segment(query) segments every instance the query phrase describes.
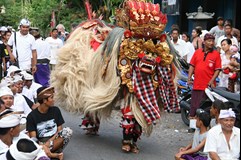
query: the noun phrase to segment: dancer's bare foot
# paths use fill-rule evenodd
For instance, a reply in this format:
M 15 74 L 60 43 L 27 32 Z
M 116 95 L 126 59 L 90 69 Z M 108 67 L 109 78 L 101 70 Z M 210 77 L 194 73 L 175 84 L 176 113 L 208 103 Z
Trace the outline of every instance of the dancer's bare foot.
M 137 145 L 135 144 L 137 143 L 133 143 L 131 146 L 131 152 L 133 153 L 137 153 L 135 154 L 139 153 L 139 149 Z
M 130 152 L 131 150 L 131 143 L 132 142 L 128 141 L 123 140 L 122 143 L 122 151 L 126 152 Z

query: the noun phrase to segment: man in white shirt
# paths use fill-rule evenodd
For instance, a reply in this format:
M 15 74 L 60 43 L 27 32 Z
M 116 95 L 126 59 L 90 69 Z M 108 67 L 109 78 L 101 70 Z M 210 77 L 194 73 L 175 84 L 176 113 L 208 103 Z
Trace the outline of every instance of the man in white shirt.
M 8 109 L 6 110 L 0 114 L 0 154 L 5 153 L 8 149 L 12 143 L 20 138 L 27 138 L 28 136 L 22 132 L 20 133 L 20 123 L 24 122 L 22 118 L 21 117 L 21 112 L 17 112 L 10 109 Z
M 232 34 L 232 25 L 230 24 L 225 24 L 224 29 L 225 33 L 226 34 L 220 37 L 219 38 L 217 42 L 216 48 L 217 46 L 217 51 L 219 51 L 222 55 L 224 52 L 221 48 L 221 44 L 222 40 L 226 39 L 230 39 L 232 41 L 232 45 L 240 46 L 239 45 L 237 38 L 233 36 L 232 36 L 231 32 Z
M 46 38 L 46 40 L 44 40 L 50 44 L 50 53 L 49 58 L 50 56 L 50 61 L 51 69 L 54 69 L 54 67 L 57 63 L 57 57 L 58 51 L 63 45 L 63 44 L 62 40 L 58 38 L 58 31 L 57 29 L 52 29 L 51 36 L 51 37 Z
M 26 72 L 23 76 L 24 81 L 24 85 L 22 93 L 24 94 L 28 92 L 29 90 L 32 94 L 34 99 L 34 102 L 37 102 L 37 89 L 38 89 L 43 86 L 33 81 L 33 76 L 31 74 L 27 73 Z
M 27 136 L 24 132 L 20 132 L 20 126 L 24 121 L 22 117 L 20 112 L 16 112 L 10 109 L 6 110 L 0 114 L 0 160 L 5 160 L 14 159 L 18 160 L 37 159 L 42 159 L 39 157 L 41 157 L 45 160 L 49 160 L 44 151 L 41 147 Z M 28 152 L 32 150 L 30 149 L 34 149 L 34 151 L 30 152 Z M 15 145 L 18 143 L 20 145 Z M 34 157 L 32 158 L 29 157 Z
M 179 35 L 180 33 L 178 29 L 177 28 L 173 28 L 175 29 L 172 29 L 171 34 L 171 40 L 172 38 L 171 42 L 176 50 L 177 50 L 179 55 L 183 58 L 184 58 L 189 54 L 189 50 L 187 44 L 184 40 L 180 39 L 179 40 Z
M 190 63 L 192 57 L 195 51 L 195 49 L 193 45 L 190 41 L 190 35 L 189 37 L 188 33 L 184 33 L 186 32 L 182 33 L 182 40 L 184 40 L 186 42 L 189 52 L 186 56 L 186 59 L 187 63 Z
M 25 117 L 26 116 L 32 111 L 25 99 L 22 94 L 17 93 L 18 91 L 17 83 L 16 85 L 15 83 L 19 81 L 16 79 L 14 80 L 13 80 L 12 84 L 11 84 L 8 86 L 11 90 L 13 94 L 14 102 L 12 105 L 13 106 L 8 106 L 12 109 L 16 111 L 20 111 L 24 112 Z
M 234 126 L 235 122 L 235 113 L 230 109 L 228 110 L 222 110 L 220 111 L 219 120 L 220 125 L 217 125 L 210 129 L 208 133 L 206 143 L 204 148 L 204 152 L 208 152 L 209 154 L 208 160 L 238 160 L 240 156 L 240 129 Z
M 20 31 L 18 32 L 13 33 L 8 41 L 7 49 L 10 56 L 10 61 L 13 63 L 17 61 L 19 66 L 18 67 L 22 70 L 32 70 L 33 73 L 35 73 L 37 69 L 36 67 L 37 59 L 37 54 L 36 49 L 35 40 L 33 36 L 29 34 L 30 22 L 26 19 L 22 19 L 20 22 Z M 13 53 L 11 50 L 10 46 L 13 46 Z M 16 39 L 16 44 L 15 41 L 15 37 Z
M 50 52 L 50 45 L 47 41 L 43 41 L 41 37 L 39 32 L 35 30 L 31 31 L 31 33 L 34 37 L 36 40 L 36 49 L 38 54 L 37 55 L 37 71 L 34 75 L 34 81 L 44 86 L 49 86 L 50 76 L 49 58 Z

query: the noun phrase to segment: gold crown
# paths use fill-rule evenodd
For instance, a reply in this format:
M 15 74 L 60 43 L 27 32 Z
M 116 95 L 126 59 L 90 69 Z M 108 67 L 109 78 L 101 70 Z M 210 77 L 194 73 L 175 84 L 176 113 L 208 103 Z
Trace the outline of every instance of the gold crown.
M 159 4 L 154 4 L 149 2 L 134 0 L 126 0 L 123 5 L 124 7 L 116 10 L 116 17 L 117 25 L 124 28 L 131 30 L 133 34 L 133 37 L 142 38 L 160 38 L 161 34 L 164 30 L 166 26 L 167 22 L 167 16 L 160 11 L 160 7 Z

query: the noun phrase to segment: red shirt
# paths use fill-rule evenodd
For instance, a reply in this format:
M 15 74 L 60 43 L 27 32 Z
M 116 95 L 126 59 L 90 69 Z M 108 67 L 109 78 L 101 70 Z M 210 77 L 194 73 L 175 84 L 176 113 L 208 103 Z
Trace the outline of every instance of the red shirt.
M 209 81 L 211 80 L 216 70 L 222 69 L 221 68 L 221 60 L 220 53 L 215 50 L 212 51 L 207 53 L 205 58 L 205 52 L 202 50 L 204 49 L 197 49 L 194 54 L 191 60 L 190 65 L 192 65 L 194 68 L 194 80 L 193 89 L 196 90 L 205 90 L 208 86 Z

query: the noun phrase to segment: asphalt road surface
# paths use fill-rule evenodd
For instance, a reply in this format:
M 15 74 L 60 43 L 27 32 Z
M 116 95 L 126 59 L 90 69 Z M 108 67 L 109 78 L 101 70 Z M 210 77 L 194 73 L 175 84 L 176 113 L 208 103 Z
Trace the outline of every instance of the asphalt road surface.
M 176 114 L 162 113 L 161 123 L 156 125 L 152 134 L 150 137 L 142 136 L 140 141 L 137 143 L 140 149 L 140 153 L 136 154 L 132 153 L 125 153 L 121 151 L 122 130 L 119 126 L 120 118 L 121 114 L 115 110 L 112 114 L 112 118 L 108 119 L 110 120 L 101 121 L 101 124 L 99 132 L 100 136 L 95 136 L 85 135 L 85 133 L 79 126 L 81 120 L 81 116 L 72 114 L 65 111 L 61 109 L 63 115 L 66 122 L 63 126 L 70 126 L 73 130 L 73 136 L 68 146 L 64 151 L 64 159 L 67 160 L 174 160 L 174 156 L 180 147 L 188 144 L 192 140 L 193 134 L 188 134 L 187 131 L 188 127 L 184 125 L 181 119 L 181 114 Z

